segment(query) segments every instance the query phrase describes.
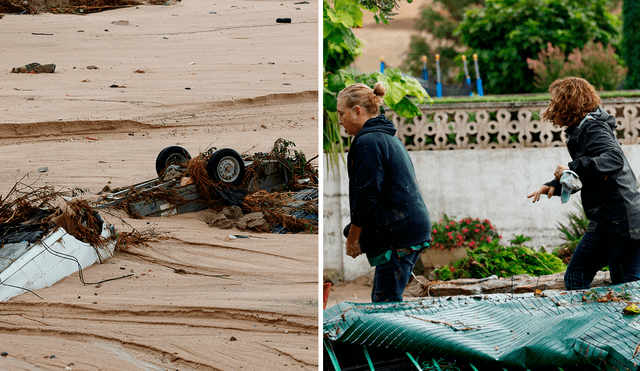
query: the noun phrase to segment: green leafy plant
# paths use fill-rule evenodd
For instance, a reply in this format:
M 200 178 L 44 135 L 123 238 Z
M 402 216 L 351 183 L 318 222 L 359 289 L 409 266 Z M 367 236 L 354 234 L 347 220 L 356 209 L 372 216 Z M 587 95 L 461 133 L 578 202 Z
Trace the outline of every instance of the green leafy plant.
M 497 241 L 501 238 L 489 220 L 466 218 L 459 221 L 454 220 L 445 215 L 439 222 L 432 224 L 432 236 L 431 247 L 436 249 L 469 248 L 473 249 L 484 243 L 489 243 Z
M 535 251 L 525 246 L 516 246 L 508 247 L 500 245 L 497 240 L 482 245 L 474 249 L 468 249 L 468 257 L 434 271 L 437 280 L 447 280 L 461 278 L 484 278 L 493 275 L 500 277 L 510 277 L 514 275 L 527 274 L 535 276 L 551 274 L 561 272 L 567 268 L 558 257 L 548 253 Z
M 513 236 L 516 238 L 510 240 L 511 245 L 514 246 L 518 246 L 522 245 L 526 242 L 530 241 L 533 239 L 530 237 L 526 237 L 523 235 L 522 235 Z

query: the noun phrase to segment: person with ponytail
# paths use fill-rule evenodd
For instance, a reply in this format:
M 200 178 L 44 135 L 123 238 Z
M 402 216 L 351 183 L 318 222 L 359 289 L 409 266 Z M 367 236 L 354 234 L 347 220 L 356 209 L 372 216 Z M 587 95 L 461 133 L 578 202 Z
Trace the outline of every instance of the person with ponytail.
M 389 302 L 402 301 L 402 295 L 422 250 L 428 247 L 431 239 L 431 224 L 429 214 L 421 193 L 410 157 L 401 140 L 395 136 L 397 129 L 380 111 L 386 89 L 379 81 L 373 89 L 363 84 L 354 84 L 347 87 L 338 94 L 337 109 L 340 123 L 353 138 L 347 157 L 349 181 L 350 222 L 345 228 L 346 254 L 353 258 L 365 253 L 371 266 L 376 266 L 371 298 L 372 302 Z

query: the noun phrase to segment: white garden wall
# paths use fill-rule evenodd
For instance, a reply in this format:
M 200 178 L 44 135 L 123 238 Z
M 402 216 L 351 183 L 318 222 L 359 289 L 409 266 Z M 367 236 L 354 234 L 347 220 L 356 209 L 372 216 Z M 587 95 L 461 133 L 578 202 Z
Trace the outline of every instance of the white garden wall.
M 489 219 L 501 235 L 505 244 L 516 235 L 532 237 L 531 245 L 536 247 L 545 246 L 550 250 L 562 242 L 561 235 L 556 227 L 558 222 L 566 222 L 568 213 L 577 211 L 576 203 L 579 199 L 579 193 L 572 196 L 571 201 L 563 205 L 557 197 L 534 204 L 526 196 L 545 182 L 553 178 L 553 172 L 558 164 L 565 164 L 571 160 L 565 147 L 548 147 L 544 148 L 515 148 L 431 151 L 414 151 L 410 152 L 424 198 L 432 220 L 438 221 L 444 214 L 459 219 L 466 217 Z M 337 269 L 347 281 L 367 273 L 372 269 L 364 256 L 353 259 L 345 255 L 342 229 L 349 222 L 348 180 L 345 164 L 341 162 L 339 170 L 327 168 L 328 161 L 325 157 L 323 173 L 323 268 Z M 640 175 L 640 147 L 636 145 L 622 145 L 625 153 L 636 175 Z

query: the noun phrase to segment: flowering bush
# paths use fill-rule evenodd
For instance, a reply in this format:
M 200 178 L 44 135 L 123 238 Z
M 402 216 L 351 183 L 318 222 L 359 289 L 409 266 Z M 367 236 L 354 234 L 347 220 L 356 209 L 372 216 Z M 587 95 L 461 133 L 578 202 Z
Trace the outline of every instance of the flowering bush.
M 459 221 L 454 221 L 445 215 L 440 221 L 432 224 L 432 236 L 431 247 L 438 249 L 449 249 L 462 247 L 474 249 L 480 245 L 501 239 L 501 237 L 497 232 L 489 220 L 474 219 L 466 218 Z
M 614 91 L 624 79 L 628 69 L 622 67 L 616 56 L 613 46 L 607 43 L 606 49 L 602 43 L 590 41 L 581 49 L 575 48 L 567 55 L 558 47 L 554 48 L 551 43 L 547 43 L 547 49 L 541 51 L 538 55 L 538 60 L 527 58 L 528 67 L 535 73 L 534 85 L 541 90 L 546 90 L 554 80 L 569 76 L 581 77 L 587 80 L 598 90 Z

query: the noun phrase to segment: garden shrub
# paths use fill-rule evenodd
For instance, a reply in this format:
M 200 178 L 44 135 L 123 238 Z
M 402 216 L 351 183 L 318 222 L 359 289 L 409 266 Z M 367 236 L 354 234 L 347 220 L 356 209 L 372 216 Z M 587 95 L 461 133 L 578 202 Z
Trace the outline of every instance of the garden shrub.
M 437 223 L 432 223 L 432 236 L 431 247 L 436 249 L 469 248 L 473 249 L 484 243 L 490 243 L 493 241 L 498 241 L 501 237 L 489 220 L 465 218 L 457 222 L 446 215 Z
M 551 43 L 547 43 L 547 48 L 538 53 L 538 60 L 527 58 L 528 67 L 535 73 L 534 85 L 541 90 L 546 90 L 555 79 L 571 76 L 581 77 L 587 80 L 598 90 L 614 91 L 625 78 L 627 70 L 621 66 L 616 56 L 614 48 L 609 43 L 605 49 L 601 43 L 590 41 L 581 49 L 576 47 L 568 56 L 559 48 L 554 48 Z
M 496 240 L 490 243 L 486 243 L 474 249 L 468 249 L 468 257 L 434 271 L 436 279 L 444 281 L 452 279 L 465 278 L 484 278 L 493 275 L 500 277 L 510 277 L 514 275 L 525 274 L 536 276 L 551 274 L 564 271 L 566 267 L 561 260 L 552 254 L 544 252 L 537 252 L 526 246 L 502 246 Z

